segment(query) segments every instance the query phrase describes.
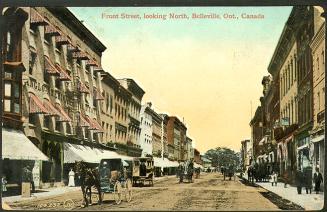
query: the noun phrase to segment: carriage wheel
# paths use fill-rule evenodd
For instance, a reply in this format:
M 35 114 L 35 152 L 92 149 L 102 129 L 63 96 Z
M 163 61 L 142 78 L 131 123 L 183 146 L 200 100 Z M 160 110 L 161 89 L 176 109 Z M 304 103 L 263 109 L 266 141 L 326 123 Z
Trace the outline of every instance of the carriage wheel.
M 113 191 L 114 197 L 116 204 L 120 204 L 121 203 L 122 189 L 121 183 L 118 181 L 117 181 L 114 186 L 114 193 Z
M 130 179 L 127 179 L 126 183 L 125 181 L 125 197 L 127 202 L 130 202 L 132 199 L 132 183 Z

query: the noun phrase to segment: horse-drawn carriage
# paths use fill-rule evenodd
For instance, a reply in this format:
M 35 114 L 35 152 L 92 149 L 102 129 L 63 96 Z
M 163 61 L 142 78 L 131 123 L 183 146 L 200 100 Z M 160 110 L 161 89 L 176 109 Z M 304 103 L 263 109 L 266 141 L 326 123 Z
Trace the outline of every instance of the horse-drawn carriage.
M 224 167 L 223 173 L 224 179 L 225 180 L 226 180 L 226 176 L 227 178 L 228 176 L 230 181 L 233 176 L 234 180 L 234 182 L 236 177 L 235 174 L 235 169 L 233 165 L 231 165 L 227 167 Z
M 120 158 L 116 158 L 114 159 L 101 159 L 99 166 L 99 172 L 100 186 L 102 197 L 101 199 L 103 200 L 105 194 L 113 193 L 116 204 L 121 204 L 122 196 L 125 195 L 126 202 L 130 202 L 132 198 L 132 181 L 128 178 L 127 173 L 126 167 L 128 167 L 128 165 L 125 161 Z
M 153 158 L 149 157 L 141 157 L 139 158 L 134 158 L 131 164 L 132 166 L 132 175 L 133 185 L 140 184 L 144 185 L 146 183 L 144 182 L 149 182 L 149 185 L 153 186 L 154 174 L 154 162 Z
M 179 169 L 179 175 L 180 179 L 179 183 L 184 182 L 184 178 L 187 179 L 188 182 L 191 183 L 193 182 L 194 166 L 194 165 L 193 161 L 189 160 L 184 163 L 181 163 Z

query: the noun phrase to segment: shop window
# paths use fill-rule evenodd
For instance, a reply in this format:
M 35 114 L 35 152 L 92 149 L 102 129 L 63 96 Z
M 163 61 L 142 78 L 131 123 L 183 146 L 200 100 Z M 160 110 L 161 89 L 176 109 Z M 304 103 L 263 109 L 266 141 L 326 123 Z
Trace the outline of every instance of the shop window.
M 5 70 L 4 79 L 4 86 L 3 90 L 4 102 L 4 112 L 8 112 L 18 114 L 20 114 L 21 109 L 20 105 L 21 93 L 21 73 L 17 71 L 13 70 Z

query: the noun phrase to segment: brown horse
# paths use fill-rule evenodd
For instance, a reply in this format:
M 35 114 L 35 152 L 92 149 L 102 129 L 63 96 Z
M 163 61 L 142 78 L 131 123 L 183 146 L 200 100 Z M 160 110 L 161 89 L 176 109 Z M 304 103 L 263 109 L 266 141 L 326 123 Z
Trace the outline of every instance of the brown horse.
M 99 176 L 98 170 L 89 168 L 86 163 L 82 161 L 79 161 L 75 163 L 75 167 L 76 173 L 80 178 L 81 189 L 83 194 L 83 198 L 86 208 L 89 204 L 92 205 L 91 190 L 93 186 L 97 189 L 98 193 L 98 200 L 99 198 L 98 204 L 102 204 L 101 192 Z M 88 200 L 89 197 L 89 202 Z

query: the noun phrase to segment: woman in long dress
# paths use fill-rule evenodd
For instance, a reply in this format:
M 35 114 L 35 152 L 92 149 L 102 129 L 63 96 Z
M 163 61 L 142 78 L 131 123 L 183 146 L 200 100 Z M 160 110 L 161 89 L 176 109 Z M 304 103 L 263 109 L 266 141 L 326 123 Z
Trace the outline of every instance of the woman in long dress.
M 75 179 L 74 178 L 75 174 L 73 170 L 71 168 L 70 171 L 68 175 L 69 175 L 69 179 L 68 186 L 71 187 L 75 187 Z

